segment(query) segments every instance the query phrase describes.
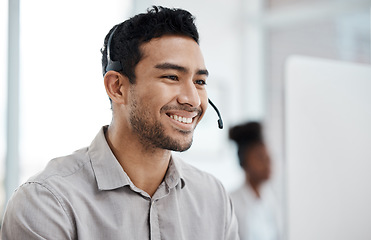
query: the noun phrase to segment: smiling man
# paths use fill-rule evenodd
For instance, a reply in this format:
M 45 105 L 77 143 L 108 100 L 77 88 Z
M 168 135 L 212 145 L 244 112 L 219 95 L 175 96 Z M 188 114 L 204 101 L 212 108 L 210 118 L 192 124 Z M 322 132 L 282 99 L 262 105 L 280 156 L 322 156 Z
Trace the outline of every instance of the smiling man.
M 113 116 L 110 125 L 102 128 L 90 146 L 79 150 L 68 156 L 53 159 L 42 172 L 31 178 L 17 189 L 7 206 L 2 229 L 2 239 L 139 239 L 199 240 L 238 239 L 237 223 L 230 200 L 220 182 L 212 176 L 195 168 L 172 155 L 172 151 L 184 151 L 190 148 L 195 128 L 202 118 L 208 105 L 208 99 L 205 87 L 208 74 L 198 42 L 198 35 L 193 16 L 185 10 L 155 7 L 113 27 L 106 37 L 102 51 L 102 62 L 105 88 L 111 102 Z

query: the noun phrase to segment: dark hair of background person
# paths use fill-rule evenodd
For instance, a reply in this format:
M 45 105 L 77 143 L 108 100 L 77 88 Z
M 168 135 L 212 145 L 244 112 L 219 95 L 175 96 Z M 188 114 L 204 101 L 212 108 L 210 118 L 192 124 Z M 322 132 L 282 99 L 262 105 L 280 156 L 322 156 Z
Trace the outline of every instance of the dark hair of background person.
M 245 157 L 248 150 L 254 146 L 258 144 L 262 144 L 263 142 L 262 127 L 260 123 L 258 122 L 247 122 L 247 123 L 235 126 L 229 129 L 229 138 L 234 141 L 236 142 L 238 149 L 238 153 L 239 163 L 242 168 L 246 167 L 245 164 Z
M 198 45 L 199 41 L 199 35 L 195 23 L 194 24 L 195 17 L 185 10 L 181 9 L 172 9 L 159 6 L 153 6 L 152 8 L 148 9 L 146 13 L 139 14 L 113 27 L 106 36 L 104 42 L 104 46 L 101 50 L 102 56 L 102 60 L 103 76 L 106 72 L 107 60 L 107 44 L 109 37 L 114 29 L 119 26 L 113 35 L 110 46 L 110 58 L 114 61 L 121 61 L 123 71 L 119 72 L 128 77 L 130 83 L 135 83 L 135 67 L 142 58 L 142 53 L 140 49 L 141 44 L 148 42 L 154 38 L 158 38 L 165 35 L 177 35 L 191 37 Z

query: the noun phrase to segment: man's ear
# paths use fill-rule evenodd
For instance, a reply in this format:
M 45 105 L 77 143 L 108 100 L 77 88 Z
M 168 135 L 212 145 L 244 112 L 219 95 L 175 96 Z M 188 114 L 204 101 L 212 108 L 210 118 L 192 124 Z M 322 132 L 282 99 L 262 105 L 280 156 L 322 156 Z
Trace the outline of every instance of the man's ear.
M 116 103 L 121 104 L 126 104 L 127 100 L 127 93 L 129 90 L 129 79 L 125 76 L 115 71 L 109 71 L 105 74 L 104 79 L 104 83 L 106 91 L 111 100 Z

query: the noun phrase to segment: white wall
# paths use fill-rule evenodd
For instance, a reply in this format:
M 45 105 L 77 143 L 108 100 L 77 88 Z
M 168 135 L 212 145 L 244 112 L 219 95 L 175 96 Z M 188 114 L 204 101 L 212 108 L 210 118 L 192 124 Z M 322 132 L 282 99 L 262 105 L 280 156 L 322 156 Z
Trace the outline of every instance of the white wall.
M 294 57 L 289 59 L 286 70 L 286 85 L 285 89 L 286 109 L 285 109 L 287 181 L 288 236 L 290 240 L 326 240 L 330 239 L 345 240 L 353 239 L 362 240 L 371 239 L 371 186 L 371 80 L 371 65 L 365 65 L 302 57 Z
M 20 101 L 21 105 L 20 120 L 20 163 L 21 167 L 20 178 L 20 183 L 42 169 L 51 158 L 67 154 L 84 146 L 88 146 L 101 126 L 109 123 L 111 119 L 111 113 L 109 101 L 104 88 L 101 70 L 101 49 L 105 36 L 113 25 L 126 19 L 130 13 L 130 1 L 111 0 L 94 2 L 86 0 L 77 1 L 71 0 L 60 1 L 36 0 L 34 1 L 21 1 L 21 33 L 20 42 L 21 48 L 20 75 Z

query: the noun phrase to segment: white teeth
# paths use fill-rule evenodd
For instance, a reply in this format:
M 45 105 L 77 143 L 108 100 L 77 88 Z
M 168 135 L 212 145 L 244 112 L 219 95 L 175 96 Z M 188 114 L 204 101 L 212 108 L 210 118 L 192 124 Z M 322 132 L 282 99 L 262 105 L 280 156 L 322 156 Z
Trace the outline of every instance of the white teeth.
M 192 123 L 192 118 L 188 118 L 176 115 L 170 115 L 171 118 L 177 121 L 184 123 Z

